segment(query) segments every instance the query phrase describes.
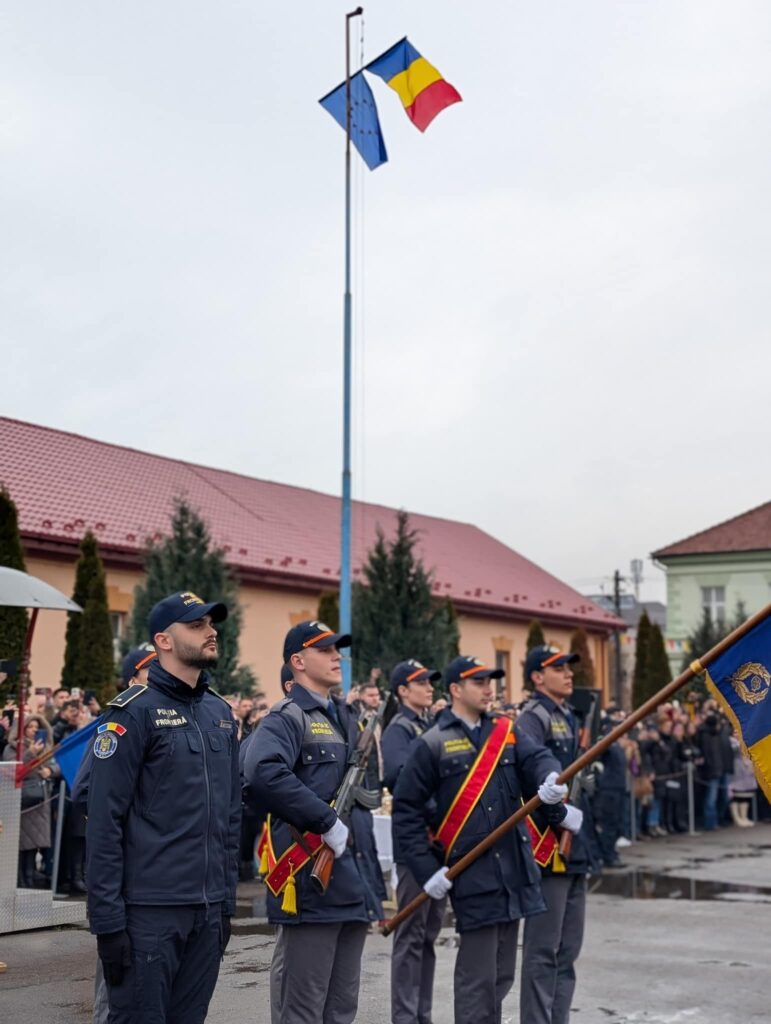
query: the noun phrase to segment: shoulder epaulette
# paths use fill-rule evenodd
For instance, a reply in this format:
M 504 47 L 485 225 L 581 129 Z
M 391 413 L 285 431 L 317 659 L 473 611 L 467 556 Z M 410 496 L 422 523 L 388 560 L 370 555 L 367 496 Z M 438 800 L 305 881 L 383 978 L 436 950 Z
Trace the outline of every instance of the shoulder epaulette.
M 228 708 L 231 708 L 229 703 L 224 696 L 223 696 L 210 686 L 208 688 L 208 692 L 214 696 L 218 698 L 227 704 Z
M 134 699 L 147 690 L 147 685 L 139 683 L 135 683 L 122 692 L 116 695 L 107 705 L 109 707 L 116 707 L 123 708 Z
M 276 713 L 281 712 L 286 705 L 290 702 L 291 698 L 289 696 L 285 696 L 274 704 L 269 709 L 271 713 L 276 712 Z

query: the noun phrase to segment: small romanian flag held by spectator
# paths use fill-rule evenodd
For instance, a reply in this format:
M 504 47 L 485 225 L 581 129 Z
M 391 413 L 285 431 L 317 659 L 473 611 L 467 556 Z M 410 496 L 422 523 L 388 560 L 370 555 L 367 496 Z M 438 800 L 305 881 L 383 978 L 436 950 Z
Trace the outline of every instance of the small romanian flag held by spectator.
M 408 117 L 420 131 L 424 131 L 435 117 L 449 105 L 463 101 L 455 88 L 446 81 L 438 70 L 426 60 L 405 37 L 384 53 L 366 66 L 366 70 L 378 75 L 399 95 Z
M 767 798 L 771 799 L 771 616 L 763 620 L 723 653 L 709 663 L 706 673 L 708 685 L 728 716 L 752 763 L 756 777 Z M 697 671 L 703 671 L 698 662 L 691 666 Z
M 357 72 L 350 79 L 351 117 L 351 141 L 371 171 L 387 161 L 387 154 L 380 126 L 377 108 L 369 85 L 361 72 Z M 318 101 L 321 105 L 338 123 L 346 131 L 346 84 L 344 82 Z

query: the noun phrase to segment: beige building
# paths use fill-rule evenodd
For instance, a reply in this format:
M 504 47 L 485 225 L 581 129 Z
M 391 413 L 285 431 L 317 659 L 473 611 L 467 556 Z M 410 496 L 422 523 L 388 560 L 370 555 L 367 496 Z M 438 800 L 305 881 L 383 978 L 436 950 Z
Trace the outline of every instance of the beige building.
M 240 642 L 241 660 L 252 668 L 269 698 L 278 697 L 282 638 L 292 623 L 316 616 L 320 593 L 337 588 L 339 577 L 339 498 L 156 456 L 0 417 L 0 480 L 17 504 L 28 571 L 71 595 L 79 541 L 89 528 L 96 534 L 106 569 L 109 604 L 117 648 L 126 628 L 135 586 L 142 580 L 142 554 L 147 538 L 159 538 L 167 531 L 174 498 L 183 497 L 199 510 L 209 525 L 214 543 L 223 549 L 239 578 L 243 625 Z M 609 638 L 619 622 L 609 613 L 475 526 L 411 513 L 409 522 L 420 533 L 419 555 L 432 573 L 435 594 L 451 598 L 458 614 L 462 650 L 506 669 L 505 696 L 515 701 L 522 696 L 522 667 L 528 623 L 538 618 L 549 641 L 567 647 L 572 632 L 581 626 L 587 632 L 598 680 L 607 697 Z M 66 616 L 41 611 L 32 652 L 32 674 L 34 686 L 57 686 L 63 661 Z M 396 522 L 396 510 L 357 502 L 353 511 L 354 573 L 357 578 L 379 528 L 391 535 Z

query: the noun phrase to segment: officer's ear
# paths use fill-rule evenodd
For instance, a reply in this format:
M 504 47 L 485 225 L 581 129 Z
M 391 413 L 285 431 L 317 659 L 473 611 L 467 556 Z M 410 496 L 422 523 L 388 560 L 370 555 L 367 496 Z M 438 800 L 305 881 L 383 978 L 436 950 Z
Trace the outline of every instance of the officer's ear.
M 173 647 L 172 638 L 169 632 L 158 632 L 153 638 L 153 643 L 157 652 L 171 652 Z
M 451 701 L 458 695 L 452 691 L 455 687 L 460 695 L 462 692 L 462 684 L 455 682 L 449 683 L 448 692 Z
M 544 673 L 537 671 L 535 671 L 530 674 L 529 687 L 526 683 L 526 689 L 530 689 L 532 691 L 536 691 L 543 684 L 544 678 Z
M 304 660 L 301 652 L 296 652 L 290 656 L 289 663 L 290 667 L 295 671 L 304 671 Z

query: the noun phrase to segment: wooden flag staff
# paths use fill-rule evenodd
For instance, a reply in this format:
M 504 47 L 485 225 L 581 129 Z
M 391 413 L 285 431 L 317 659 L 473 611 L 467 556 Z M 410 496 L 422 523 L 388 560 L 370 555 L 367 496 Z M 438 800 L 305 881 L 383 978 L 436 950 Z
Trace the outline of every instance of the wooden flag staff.
M 771 614 L 771 603 L 740 625 L 699 659 L 694 661 L 688 668 L 632 713 L 628 717 L 572 763 L 558 777 L 557 782 L 563 784 L 603 754 L 610 746 L 684 686 L 705 670 L 707 666 Z M 541 804 L 539 796 L 533 796 L 484 839 L 448 869 L 447 878 L 451 880 L 455 878 L 488 850 L 501 838 Z M 409 916 L 430 898 L 422 892 L 393 917 L 383 923 L 382 932 L 387 937 Z

